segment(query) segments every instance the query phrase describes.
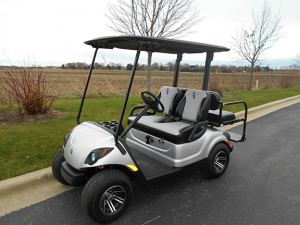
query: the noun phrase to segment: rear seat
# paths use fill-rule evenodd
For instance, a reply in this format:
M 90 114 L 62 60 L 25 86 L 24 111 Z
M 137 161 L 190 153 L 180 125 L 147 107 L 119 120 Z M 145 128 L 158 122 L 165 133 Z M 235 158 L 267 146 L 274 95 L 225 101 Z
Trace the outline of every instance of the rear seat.
M 208 115 L 208 120 L 210 124 L 214 126 L 218 126 L 230 124 L 237 122 L 237 120 L 234 113 L 228 111 L 222 110 L 220 113 L 220 108 L 221 104 L 220 97 L 219 93 L 211 91 L 210 90 L 211 98 L 210 109 Z
M 132 127 L 135 128 L 151 135 L 158 137 L 176 144 L 179 144 L 193 141 L 201 137 L 205 133 L 207 126 L 207 117 L 209 108 L 210 100 L 210 96 L 209 92 L 205 91 L 198 90 L 194 90 L 188 89 L 183 98 L 178 105 L 174 113 L 180 120 L 180 121 L 167 122 L 153 121 L 145 119 L 138 121 L 139 122 Z

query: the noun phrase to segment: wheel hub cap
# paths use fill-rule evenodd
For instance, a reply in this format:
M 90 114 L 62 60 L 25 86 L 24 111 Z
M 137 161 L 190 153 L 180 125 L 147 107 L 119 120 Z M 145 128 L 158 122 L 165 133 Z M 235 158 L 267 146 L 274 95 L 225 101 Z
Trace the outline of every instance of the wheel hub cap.
M 105 214 L 110 215 L 119 211 L 123 206 L 126 200 L 126 193 L 125 189 L 122 186 L 116 185 L 107 189 L 103 194 L 100 200 L 100 210 Z
M 224 151 L 220 151 L 216 156 L 214 162 L 214 167 L 216 172 L 218 173 L 222 173 L 222 171 L 226 168 L 227 162 L 228 161 L 226 153 Z

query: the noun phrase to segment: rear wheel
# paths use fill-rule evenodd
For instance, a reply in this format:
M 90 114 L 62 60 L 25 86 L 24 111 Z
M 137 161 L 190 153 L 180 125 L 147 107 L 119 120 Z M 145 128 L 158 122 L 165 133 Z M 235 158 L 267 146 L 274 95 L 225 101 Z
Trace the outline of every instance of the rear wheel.
M 64 161 L 65 161 L 64 157 L 64 153 L 62 149 L 56 154 L 52 162 L 52 172 L 55 178 L 61 183 L 65 185 L 71 185 L 67 183 L 62 176 L 61 171 L 61 166 Z
M 113 169 L 108 169 L 100 172 L 94 175 L 86 184 L 82 193 L 81 200 L 82 207 L 93 220 L 104 223 L 109 222 L 116 219 L 121 216 L 131 202 L 132 194 L 133 191 L 131 182 L 127 175 L 121 171 Z
M 203 171 L 204 175 L 208 178 L 212 179 L 220 177 L 222 175 L 223 175 L 227 168 L 229 163 L 229 151 L 228 146 L 224 143 L 218 143 L 211 151 L 208 158 L 208 165 Z

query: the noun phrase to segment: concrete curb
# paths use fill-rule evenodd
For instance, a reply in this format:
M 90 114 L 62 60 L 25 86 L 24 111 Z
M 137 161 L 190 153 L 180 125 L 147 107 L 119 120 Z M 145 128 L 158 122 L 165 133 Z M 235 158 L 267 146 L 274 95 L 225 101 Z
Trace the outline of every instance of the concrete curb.
M 70 190 L 72 187 L 65 186 L 56 181 L 52 174 L 51 167 L 47 168 L 9 179 L 0 181 L 0 216 L 1 216 L 42 201 L 48 199 L 68 190 Z M 291 105 L 300 102 L 300 95 L 292 97 L 269 103 L 260 106 L 254 107 L 248 110 L 248 121 L 255 119 L 277 110 Z M 236 117 L 240 117 L 244 115 L 244 111 L 236 113 Z M 225 126 L 227 130 L 233 127 L 238 125 Z M 223 127 L 220 129 L 224 129 Z
M 0 216 L 2 216 L 9 213 L 26 207 L 37 203 L 55 196 L 61 193 L 71 189 L 72 187 L 65 186 L 56 181 L 57 180 L 53 177 L 51 167 L 49 167 L 44 169 L 29 173 L 16 177 L 1 181 L 0 182 Z
M 266 112 L 266 114 L 288 106 L 294 104 L 298 102 L 300 102 L 300 95 L 296 95 L 298 96 L 295 96 L 280 100 L 268 103 L 258 106 L 251 108 L 248 111 L 248 115 L 250 116 L 254 114 L 265 112 Z M 244 111 L 242 111 L 235 114 L 238 117 L 244 115 Z
M 1 181 L 0 184 L 0 198 L 12 192 L 18 192 L 30 186 L 35 186 L 40 185 L 46 182 L 51 182 L 54 178 L 50 167 L 44 169 L 29 173 L 16 177 Z

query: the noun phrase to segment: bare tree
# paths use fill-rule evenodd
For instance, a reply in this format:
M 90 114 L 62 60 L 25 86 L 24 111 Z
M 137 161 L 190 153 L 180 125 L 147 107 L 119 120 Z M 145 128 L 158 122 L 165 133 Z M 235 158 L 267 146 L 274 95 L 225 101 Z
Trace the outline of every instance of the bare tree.
M 297 52 L 296 58 L 295 56 L 294 60 L 299 67 L 300 65 L 300 52 L 298 54 Z
M 274 16 L 271 9 L 267 1 L 265 1 L 262 10 L 259 15 L 253 12 L 253 18 L 252 25 L 247 29 L 243 29 L 237 32 L 235 37 L 233 37 L 233 44 L 232 49 L 238 54 L 241 59 L 246 60 L 250 63 L 250 77 L 248 85 L 248 90 L 251 90 L 252 86 L 253 74 L 256 63 L 262 61 L 261 56 L 266 50 L 270 49 L 273 45 L 281 36 L 280 31 L 282 27 L 281 24 L 281 18 L 278 13 Z
M 108 26 L 113 30 L 120 33 L 128 35 L 136 35 L 156 37 L 169 37 L 167 38 L 181 37 L 192 32 L 192 27 L 196 25 L 201 19 L 199 16 L 199 12 L 194 4 L 194 0 L 133 0 L 129 1 L 123 0 L 119 0 L 117 4 L 113 5 L 108 5 L 109 7 L 110 15 L 107 15 L 111 23 Z M 147 89 L 151 92 L 151 70 L 152 52 L 148 52 L 148 60 Z

